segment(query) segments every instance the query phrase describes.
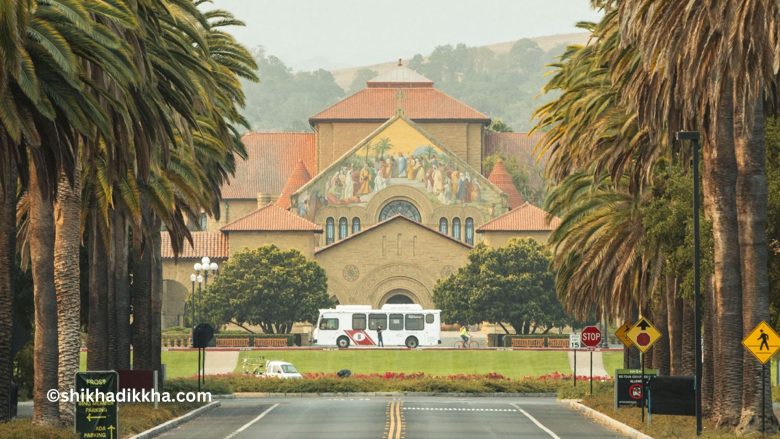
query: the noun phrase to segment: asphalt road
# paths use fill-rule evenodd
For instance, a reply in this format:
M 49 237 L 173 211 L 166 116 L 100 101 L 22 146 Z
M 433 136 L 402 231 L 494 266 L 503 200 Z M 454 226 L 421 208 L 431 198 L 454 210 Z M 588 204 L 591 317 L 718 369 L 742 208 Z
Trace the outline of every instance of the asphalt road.
M 299 439 L 452 439 L 525 438 L 554 439 L 581 438 L 615 438 L 621 436 L 558 404 L 554 398 L 525 398 L 389 397 L 291 397 L 287 398 L 243 398 L 221 401 L 223 405 L 161 436 L 162 438 L 201 439 L 211 438 L 242 439 L 265 437 Z

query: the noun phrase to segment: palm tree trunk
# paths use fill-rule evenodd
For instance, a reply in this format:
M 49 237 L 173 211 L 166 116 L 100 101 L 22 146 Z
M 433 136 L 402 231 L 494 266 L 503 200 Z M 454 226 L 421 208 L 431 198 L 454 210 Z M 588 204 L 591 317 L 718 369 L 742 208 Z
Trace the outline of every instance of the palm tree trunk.
M 136 247 L 134 253 L 132 296 L 133 312 L 132 338 L 133 354 L 133 369 L 152 370 L 151 346 L 150 342 L 151 336 L 151 284 L 152 280 L 151 271 L 151 250 L 149 241 L 145 240 L 142 244 Z M 145 224 L 150 214 L 149 208 L 144 208 L 143 216 Z
M 654 299 L 653 321 L 656 326 L 661 329 L 661 337 L 653 347 L 653 360 L 652 367 L 658 369 L 659 376 L 664 376 L 669 375 L 670 365 L 670 348 L 668 331 L 662 330 L 669 325 L 667 321 L 668 311 L 666 304 L 666 294 L 663 292 Z
M 769 320 L 768 249 L 766 234 L 768 193 L 765 165 L 765 124 L 762 98 L 759 98 L 747 108 L 742 108 L 740 104 L 735 105 L 734 130 L 737 167 L 737 188 L 736 203 L 738 212 L 740 253 L 742 260 L 742 326 L 743 334 L 748 334 L 759 322 Z M 755 431 L 761 427 L 762 399 L 761 395 L 762 383 L 762 367 L 749 352 L 743 350 L 742 411 L 738 432 Z M 770 373 L 763 384 L 766 390 L 765 423 L 771 434 L 777 430 L 777 420 L 772 409 Z M 749 127 L 745 123 L 747 111 L 752 122 Z M 735 95 L 735 102 L 739 103 L 743 100 Z
M 161 321 L 162 299 L 163 282 L 161 252 L 161 238 L 160 234 L 161 224 L 161 220 L 155 215 L 152 222 L 151 247 L 151 313 L 151 336 L 150 341 L 152 364 L 152 369 L 161 371 Z
M 5 335 L 0 337 L 0 423 L 9 420 L 11 392 L 11 380 L 13 360 L 11 356 L 12 343 L 13 319 L 13 300 L 12 281 L 13 271 L 16 266 L 15 253 L 15 241 L 16 223 L 15 219 L 17 179 L 15 166 L 10 149 L 0 141 L 0 187 L 0 334 Z
M 694 307 L 691 299 L 683 299 L 682 340 L 682 354 L 680 374 L 684 376 L 691 376 L 695 375 L 695 322 Z
M 665 278 L 667 312 L 668 310 L 667 321 L 670 351 L 670 375 L 681 375 L 682 359 L 682 299 L 678 298 L 677 293 L 677 280 L 672 276 L 668 274 Z
M 60 425 L 58 403 L 49 401 L 46 397 L 46 392 L 51 389 L 58 388 L 57 306 L 54 279 L 54 251 L 55 233 L 53 211 L 53 203 L 50 188 L 41 181 L 45 177 L 39 159 L 35 157 L 35 151 L 30 151 L 28 195 L 29 199 L 29 242 L 35 306 L 34 317 L 35 324 L 34 347 L 34 396 L 33 423 L 40 425 Z
M 99 222 L 99 214 L 94 207 L 90 213 L 89 250 L 89 306 L 88 315 L 87 362 L 89 370 L 106 370 L 108 366 L 108 348 L 107 337 L 108 325 L 107 304 L 105 286 L 107 282 L 106 259 Z
M 116 369 L 117 343 L 116 344 L 117 316 L 115 289 L 115 274 L 116 264 L 114 244 L 113 215 L 110 214 L 111 229 L 107 235 L 105 242 L 101 239 L 105 246 L 103 250 L 104 258 L 104 264 L 106 280 L 105 287 L 107 318 L 106 324 L 107 330 L 106 334 L 107 356 L 107 369 L 110 370 Z
M 55 228 L 56 240 L 54 246 L 54 281 L 57 294 L 57 310 L 59 361 L 59 388 L 61 392 L 66 392 L 73 388 L 74 375 L 79 369 L 79 354 L 81 345 L 80 328 L 80 272 L 79 259 L 81 240 L 80 214 L 81 210 L 81 184 L 80 167 L 77 153 L 77 162 L 75 166 L 73 185 L 68 179 L 66 174 L 61 172 L 55 206 Z M 74 423 L 74 404 L 60 401 L 59 406 L 61 420 L 67 424 Z
M 113 216 L 114 250 L 115 265 L 114 278 L 114 284 L 116 308 L 115 330 L 116 338 L 116 367 L 121 370 L 130 369 L 130 304 L 128 266 L 128 229 L 125 217 L 119 211 L 115 210 Z
M 731 87 L 727 85 L 719 103 L 714 138 L 706 137 L 704 144 L 703 176 L 706 202 L 712 223 L 714 250 L 713 258 L 714 272 L 715 319 L 718 323 L 714 334 L 718 344 L 719 366 L 715 372 L 715 392 L 713 416 L 717 426 L 728 428 L 736 427 L 740 419 L 742 395 L 742 364 L 743 358 L 742 345 L 733 341 L 742 339 L 742 308 L 740 254 L 736 204 L 736 160 L 733 141 L 733 107 Z
M 703 283 L 704 289 L 704 299 L 703 303 L 704 307 L 704 313 L 703 346 L 702 395 L 702 410 L 704 415 L 708 417 L 711 415 L 712 411 L 714 395 L 714 377 L 715 363 L 717 356 L 715 349 L 716 345 L 711 334 L 715 332 L 715 322 L 713 318 L 714 311 L 713 302 L 713 289 L 711 277 L 706 277 Z

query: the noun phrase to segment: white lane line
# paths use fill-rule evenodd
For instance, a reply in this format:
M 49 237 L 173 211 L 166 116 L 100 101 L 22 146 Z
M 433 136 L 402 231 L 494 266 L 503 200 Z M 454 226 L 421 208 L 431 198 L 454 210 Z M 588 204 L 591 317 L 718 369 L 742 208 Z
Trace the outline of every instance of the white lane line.
M 538 427 L 549 435 L 554 439 L 559 439 L 561 438 L 548 428 L 546 427 L 536 419 L 516 404 L 510 404 L 523 414 L 529 419 Z
M 267 409 L 255 418 L 224 438 L 225 439 L 230 439 L 242 432 L 248 428 L 252 425 L 260 420 L 264 417 L 271 411 L 276 408 L 279 404 L 277 403 Z

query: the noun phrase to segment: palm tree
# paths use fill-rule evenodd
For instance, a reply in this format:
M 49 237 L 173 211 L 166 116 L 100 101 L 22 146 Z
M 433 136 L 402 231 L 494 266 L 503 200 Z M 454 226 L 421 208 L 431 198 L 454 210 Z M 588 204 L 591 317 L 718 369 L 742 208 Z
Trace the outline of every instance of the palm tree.
M 708 3 L 670 0 L 655 1 L 619 2 L 624 42 L 635 45 L 642 55 L 641 69 L 645 80 L 629 75 L 623 84 L 627 96 L 638 104 L 640 119 L 646 125 L 673 131 L 682 126 L 700 127 L 704 133 L 705 187 L 711 200 L 709 214 L 713 220 L 715 239 L 715 318 L 718 322 L 718 349 L 722 358 L 720 370 L 724 375 L 721 380 L 716 375 L 715 416 L 721 426 L 736 426 L 743 431 L 758 428 L 761 409 L 758 389 L 761 385 L 755 362 L 730 342 L 752 328 L 767 313 L 766 260 L 764 228 L 760 226 L 766 222 L 765 177 L 761 139 L 763 132 L 761 100 L 773 93 L 778 74 L 777 53 L 780 48 L 777 36 L 780 31 L 780 6 L 775 2 L 731 2 L 723 0 Z M 773 431 L 778 425 L 770 404 L 765 408 Z M 669 114 L 678 114 L 676 120 L 669 120 Z M 678 62 L 695 58 L 701 62 Z M 746 190 L 735 191 L 737 183 Z
M 17 183 L 16 169 L 6 137 L 0 129 L 0 334 L 12 334 L 13 320 L 13 300 L 12 281 L 13 271 L 16 264 L 14 239 L 15 235 L 15 216 Z M 11 337 L 0 337 L 0 423 L 9 420 L 10 394 L 12 370 Z

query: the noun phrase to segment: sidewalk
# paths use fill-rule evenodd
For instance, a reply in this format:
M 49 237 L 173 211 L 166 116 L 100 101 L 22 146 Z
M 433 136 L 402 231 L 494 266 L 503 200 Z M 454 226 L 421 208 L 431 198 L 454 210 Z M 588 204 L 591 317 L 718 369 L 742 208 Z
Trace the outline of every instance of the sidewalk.
M 590 351 L 582 350 L 577 350 L 577 368 L 576 372 L 577 376 L 590 375 Z M 593 376 L 609 376 L 604 367 L 602 353 L 593 351 Z M 574 352 L 569 351 L 568 356 L 570 368 L 574 371 Z

